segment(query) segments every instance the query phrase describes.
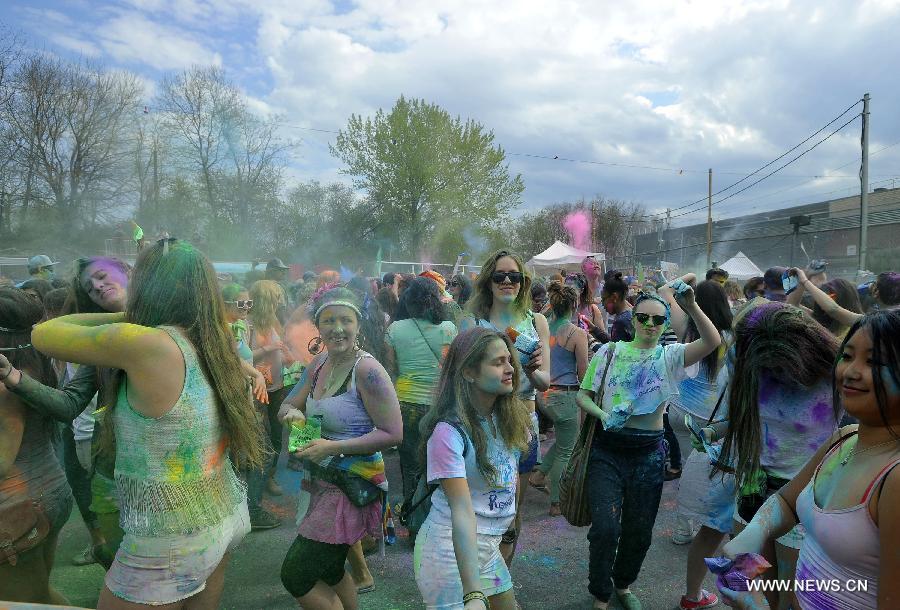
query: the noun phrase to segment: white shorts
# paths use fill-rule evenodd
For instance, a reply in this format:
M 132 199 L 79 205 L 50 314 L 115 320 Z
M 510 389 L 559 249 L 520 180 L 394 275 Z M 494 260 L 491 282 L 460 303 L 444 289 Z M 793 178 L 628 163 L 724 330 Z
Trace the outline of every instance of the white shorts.
M 723 533 L 732 532 L 735 503 L 735 479 L 733 474 L 717 472 L 710 478 L 713 468 L 706 453 L 694 449 L 684 464 L 677 494 L 678 513 L 702 525 Z
M 105 584 L 114 595 L 131 602 L 149 605 L 163 605 L 183 600 L 204 590 L 206 582 L 218 566 L 226 552 L 231 552 L 250 530 L 250 524 L 247 504 L 245 499 L 235 508 L 235 512 L 216 526 L 206 528 L 188 535 L 174 535 L 151 537 L 125 534 L 113 563 L 106 576 Z
M 442 609 L 463 610 L 463 590 L 452 539 L 452 529 L 448 526 L 435 524 L 427 518 L 416 538 L 414 557 L 415 579 L 427 609 Z M 477 534 L 478 558 L 480 569 L 481 591 L 488 597 L 509 591 L 513 585 L 510 573 L 499 551 L 501 535 Z

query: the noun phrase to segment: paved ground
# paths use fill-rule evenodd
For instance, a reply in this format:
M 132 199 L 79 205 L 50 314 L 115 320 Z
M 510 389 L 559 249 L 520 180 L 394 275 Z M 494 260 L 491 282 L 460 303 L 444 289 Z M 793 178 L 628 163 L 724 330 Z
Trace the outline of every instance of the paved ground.
M 551 518 L 547 515 L 548 497 L 533 489 L 528 489 L 524 508 L 524 526 L 512 572 L 518 602 L 524 610 L 553 609 L 588 609 L 593 600 L 587 590 L 587 528 L 572 528 L 561 517 Z M 279 575 L 281 562 L 294 536 L 295 491 L 298 485 L 297 474 L 281 465 L 277 477 L 287 493 L 283 497 L 265 499 L 269 508 L 283 518 L 284 523 L 277 529 L 249 534 L 233 557 L 227 571 L 222 608 L 240 610 L 297 608 L 296 603 L 281 586 Z M 666 483 L 650 551 L 633 589 L 648 610 L 669 610 L 677 607 L 682 593 L 687 546 L 674 546 L 670 541 L 674 521 L 676 482 Z M 386 557 L 369 556 L 369 565 L 376 579 L 376 591 L 360 597 L 360 610 L 423 608 L 413 576 L 411 547 L 400 528 L 398 544 L 387 548 Z M 76 606 L 95 607 L 103 577 L 103 570 L 98 566 L 74 567 L 68 561 L 87 544 L 88 536 L 76 510 L 62 532 L 52 579 L 55 586 Z M 389 481 L 400 481 L 396 451 L 386 454 Z M 714 590 L 713 578 L 708 577 L 705 587 Z M 681 446 L 690 451 L 684 437 Z

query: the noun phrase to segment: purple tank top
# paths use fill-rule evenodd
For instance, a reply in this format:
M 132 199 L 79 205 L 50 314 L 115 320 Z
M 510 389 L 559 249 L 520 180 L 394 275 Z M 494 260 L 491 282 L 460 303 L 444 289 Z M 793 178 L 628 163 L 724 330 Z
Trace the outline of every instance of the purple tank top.
M 322 417 L 322 437 L 329 440 L 342 440 L 359 437 L 372 431 L 375 427 L 364 405 L 361 397 L 357 389 L 355 379 L 357 366 L 363 358 L 372 358 L 370 354 L 362 352 L 355 362 L 352 371 L 349 385 L 346 392 L 334 396 L 317 399 L 312 398 L 321 366 L 316 370 L 310 394 L 307 399 L 305 416 L 309 418 L 318 415 Z

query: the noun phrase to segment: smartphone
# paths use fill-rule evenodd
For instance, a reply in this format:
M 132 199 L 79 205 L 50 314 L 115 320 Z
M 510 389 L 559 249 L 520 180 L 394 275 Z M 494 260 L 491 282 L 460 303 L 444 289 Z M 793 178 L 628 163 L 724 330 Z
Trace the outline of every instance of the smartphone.
M 797 288 L 799 284 L 797 276 L 793 275 L 789 275 L 789 272 L 785 271 L 782 277 L 782 283 L 785 294 L 789 294 Z

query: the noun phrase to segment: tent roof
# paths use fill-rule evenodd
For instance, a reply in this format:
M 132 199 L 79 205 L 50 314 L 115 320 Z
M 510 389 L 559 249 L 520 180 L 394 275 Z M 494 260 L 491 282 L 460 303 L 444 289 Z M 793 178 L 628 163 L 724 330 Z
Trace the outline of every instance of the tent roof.
M 728 272 L 731 279 L 744 280 L 763 275 L 763 271 L 752 262 L 744 253 L 739 251 L 738 253 L 723 264 L 719 266 Z
M 548 248 L 543 252 L 530 259 L 527 264 L 530 267 L 541 267 L 557 269 L 575 267 L 579 269 L 584 258 L 591 256 L 600 261 L 606 260 L 604 253 L 591 253 L 575 248 L 557 240 Z

